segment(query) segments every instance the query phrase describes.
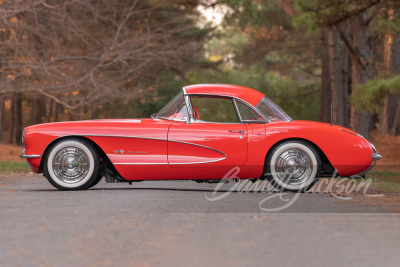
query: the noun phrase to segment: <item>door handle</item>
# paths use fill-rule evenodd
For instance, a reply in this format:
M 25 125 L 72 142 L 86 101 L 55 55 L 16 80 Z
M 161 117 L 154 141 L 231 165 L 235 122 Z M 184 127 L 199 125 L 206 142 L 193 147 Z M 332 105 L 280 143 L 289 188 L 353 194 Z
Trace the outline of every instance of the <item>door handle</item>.
M 237 133 L 244 134 L 244 131 L 242 130 L 229 130 L 229 132 L 233 133 Z

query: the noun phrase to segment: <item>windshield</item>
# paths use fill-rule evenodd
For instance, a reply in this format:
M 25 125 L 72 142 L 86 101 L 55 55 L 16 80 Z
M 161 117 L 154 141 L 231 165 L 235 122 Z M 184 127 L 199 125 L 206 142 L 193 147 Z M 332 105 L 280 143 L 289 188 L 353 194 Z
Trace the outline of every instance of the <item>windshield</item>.
M 187 107 L 186 108 L 185 98 L 182 92 L 176 96 L 161 109 L 156 115 L 156 117 L 161 118 L 175 120 L 186 120 L 188 116 Z
M 288 121 L 292 120 L 282 109 L 271 100 L 269 98 L 265 97 L 258 103 L 256 107 L 259 111 L 263 113 L 271 122 Z

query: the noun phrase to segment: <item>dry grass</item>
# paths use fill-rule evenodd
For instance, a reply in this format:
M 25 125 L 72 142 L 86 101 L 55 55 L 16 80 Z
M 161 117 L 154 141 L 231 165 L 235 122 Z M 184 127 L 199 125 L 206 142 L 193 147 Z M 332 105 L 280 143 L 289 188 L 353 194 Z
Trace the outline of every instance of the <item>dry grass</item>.
M 23 147 L 22 146 L 18 146 L 6 144 L 4 143 L 0 143 L 0 162 L 3 161 L 9 161 L 20 162 L 24 162 L 25 160 L 20 158 L 19 156 L 22 154 Z

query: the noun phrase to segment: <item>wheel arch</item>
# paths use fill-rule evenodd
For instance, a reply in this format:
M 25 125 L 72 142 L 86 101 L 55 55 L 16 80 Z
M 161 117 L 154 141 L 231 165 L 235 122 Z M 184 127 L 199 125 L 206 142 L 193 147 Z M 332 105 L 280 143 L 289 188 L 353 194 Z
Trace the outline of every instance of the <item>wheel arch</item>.
M 43 168 L 44 158 L 48 151 L 58 143 L 64 140 L 74 138 L 72 139 L 82 140 L 87 142 L 91 144 L 96 150 L 101 160 L 100 165 L 100 171 L 106 164 L 108 168 L 109 169 L 115 173 L 113 174 L 119 175 L 118 171 L 115 168 L 108 157 L 98 144 L 96 143 L 92 140 L 84 136 L 74 135 L 69 135 L 67 136 L 63 136 L 55 139 L 50 143 L 48 144 L 43 153 L 43 154 L 39 167 L 39 172 L 43 172 Z
M 285 142 L 292 141 L 300 141 L 309 145 L 315 149 L 319 155 L 320 156 L 322 167 L 321 165 L 321 170 L 325 173 L 331 174 L 334 173 L 334 169 L 332 165 L 327 157 L 320 147 L 311 141 L 303 138 L 287 138 L 281 140 L 277 142 L 272 146 L 270 148 L 267 152 L 264 161 L 264 170 L 265 170 L 267 162 L 266 162 L 268 157 L 276 147 Z

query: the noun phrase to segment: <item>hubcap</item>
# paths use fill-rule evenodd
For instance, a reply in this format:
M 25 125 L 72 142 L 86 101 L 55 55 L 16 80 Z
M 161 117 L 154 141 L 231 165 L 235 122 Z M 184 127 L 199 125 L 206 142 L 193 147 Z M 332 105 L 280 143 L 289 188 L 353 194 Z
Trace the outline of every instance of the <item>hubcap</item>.
M 71 147 L 62 148 L 55 156 L 53 160 L 52 165 L 54 172 L 58 179 L 64 182 L 69 184 L 76 183 L 80 181 L 85 178 L 89 170 L 90 164 L 89 159 L 86 153 L 82 150 L 76 147 Z
M 276 174 L 280 180 L 289 185 L 300 184 L 307 180 L 312 172 L 314 167 L 310 158 L 308 154 L 304 151 L 300 149 L 293 148 L 283 151 L 274 163 L 275 167 Z

